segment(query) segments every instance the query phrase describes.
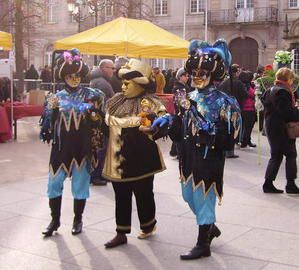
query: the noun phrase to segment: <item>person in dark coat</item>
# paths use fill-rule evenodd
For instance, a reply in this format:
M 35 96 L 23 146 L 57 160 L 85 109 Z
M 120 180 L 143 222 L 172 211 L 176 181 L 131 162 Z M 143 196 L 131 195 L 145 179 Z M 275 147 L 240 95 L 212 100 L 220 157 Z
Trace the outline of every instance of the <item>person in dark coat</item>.
M 241 71 L 240 66 L 237 64 L 233 64 L 230 69 L 229 74 L 230 72 L 230 77 L 222 82 L 219 86 L 218 88 L 222 91 L 231 96 L 235 97 L 239 104 L 242 111 L 242 105 L 245 99 L 248 95 L 245 87 L 243 83 L 239 80 L 239 75 Z M 226 157 L 229 158 L 238 158 L 239 156 L 234 154 L 234 145 L 231 150 L 227 151 L 226 152 Z
M 165 76 L 166 84 L 164 89 L 164 93 L 169 94 L 171 94 L 173 86 L 172 88 L 172 85 L 170 83 L 170 78 L 171 80 L 173 70 L 172 69 L 168 69 Z
M 4 77 L 0 78 L 0 102 L 5 102 L 10 100 L 11 98 L 11 80 L 7 77 Z M 16 90 L 14 85 L 13 87 L 13 99 L 15 102 L 16 98 Z
M 110 99 L 115 93 L 113 89 L 111 84 L 111 80 L 114 75 L 115 68 L 112 60 L 108 59 L 104 59 L 100 61 L 98 69 L 92 72 L 90 78 L 90 87 L 98 89 L 102 91 L 105 95 L 105 100 Z M 107 181 L 102 177 L 102 173 L 106 151 L 107 142 L 105 138 L 104 139 L 103 148 L 100 149 L 98 153 L 98 165 L 91 175 L 91 184 L 98 186 L 103 186 L 107 184 Z
M 189 79 L 189 75 L 185 70 L 183 67 L 179 69 L 178 70 L 176 74 L 176 80 L 174 83 L 173 90 L 172 88 L 174 107 L 175 105 L 175 111 L 178 115 L 180 106 L 179 102 L 182 98 L 186 98 L 187 95 L 191 90 L 188 84 L 187 83 Z M 176 142 L 172 142 L 171 149 L 169 153 L 170 156 L 174 157 L 178 156 L 179 151 L 178 150 L 178 146 L 179 146 Z
M 91 72 L 90 79 L 90 87 L 93 88 L 99 89 L 104 92 L 106 99 L 110 98 L 114 95 L 114 91 L 111 85 L 110 81 L 114 73 L 115 69 L 113 61 L 109 59 L 103 59 L 99 64 L 99 66 L 95 71 Z
M 114 92 L 117 93 L 122 91 L 122 84 L 121 79 L 117 76 L 119 69 L 127 63 L 128 63 L 129 59 L 125 57 L 117 57 L 114 62 L 114 64 L 115 70 L 113 75 L 110 81 L 110 83 Z
M 30 67 L 26 72 L 25 75 L 25 79 L 32 80 L 37 80 L 39 77 L 39 75 L 36 69 L 32 63 Z M 36 82 L 32 81 L 28 81 L 30 82 L 27 82 L 27 91 L 31 90 L 32 89 L 36 89 Z
M 45 65 L 45 66 L 42 70 L 40 76 L 40 78 L 44 84 L 43 87 L 43 89 L 48 90 L 52 89 L 51 88 L 51 72 L 49 67 L 47 66 L 49 65 Z
M 26 71 L 25 78 L 26 79 L 35 79 L 35 80 L 39 78 L 39 77 L 38 73 L 33 64 L 31 64 L 30 68 Z
M 41 82 L 45 82 L 47 83 L 51 82 L 51 73 L 49 68 L 47 64 L 42 70 L 41 72 L 40 79 L 43 81 Z
M 275 180 L 284 155 L 286 158 L 286 176 L 287 180 L 286 191 L 289 194 L 299 194 L 299 188 L 295 185 L 295 180 L 297 177 L 297 168 L 296 159 L 297 155 L 296 148 L 296 143 L 295 139 L 290 139 L 287 134 L 285 126 L 287 122 L 295 122 L 299 121 L 299 111 L 295 106 L 295 102 L 294 93 L 292 87 L 294 76 L 293 71 L 285 67 L 278 70 L 276 74 L 276 79 L 274 85 L 270 91 L 266 91 L 262 99 L 265 107 L 265 120 L 266 134 L 270 145 L 271 155 L 265 174 L 265 181 L 263 185 L 263 189 L 264 193 L 281 193 L 284 191 L 276 188 L 273 184 Z
M 219 89 L 227 94 L 236 98 L 240 106 L 244 101 L 247 96 L 247 93 L 246 88 L 239 78 L 239 77 L 241 70 L 239 65 L 235 64 L 232 64 L 230 72 L 231 78 L 229 78 L 225 80 L 219 85 Z
M 176 80 L 174 83 L 172 91 L 172 94 L 176 95 L 178 92 L 182 92 L 189 93 L 191 90 L 188 84 L 187 83 L 189 79 L 189 75 L 185 70 L 183 67 L 179 69 L 178 70 L 176 74 Z

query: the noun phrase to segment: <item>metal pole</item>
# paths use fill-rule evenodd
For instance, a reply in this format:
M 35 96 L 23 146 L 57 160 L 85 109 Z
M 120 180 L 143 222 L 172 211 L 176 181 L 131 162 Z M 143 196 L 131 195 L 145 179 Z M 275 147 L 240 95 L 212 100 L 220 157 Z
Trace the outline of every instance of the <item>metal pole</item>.
M 183 39 L 185 39 L 186 35 L 186 0 L 183 0 Z M 185 61 L 186 60 L 182 59 L 182 66 L 184 66 Z
M 208 22 L 207 18 L 208 14 L 208 0 L 205 0 L 205 41 L 208 41 L 208 29 L 207 25 L 208 27 Z
M 95 7 L 95 28 L 98 24 L 98 6 L 96 2 Z M 94 66 L 97 66 L 97 55 L 95 55 L 94 58 Z
M 14 99 L 14 97 L 13 87 L 14 83 L 13 72 L 15 59 L 14 54 L 13 52 L 13 56 L 12 54 L 11 50 L 9 53 L 9 60 L 10 78 L 10 95 L 11 101 L 10 99 L 11 105 L 11 116 L 10 114 L 11 120 L 11 133 L 14 137 L 15 135 L 13 127 L 14 111 L 13 105 Z M 12 12 L 10 12 L 9 17 L 9 24 L 10 32 L 12 35 L 13 31 Z M 12 1 L 9 1 L 8 6 L 9 4 L 9 10 L 13 10 L 11 9 L 12 5 Z M 14 51 L 14 49 L 10 49 Z
M 183 39 L 185 39 L 186 33 L 186 0 L 183 0 L 183 5 L 184 3 L 183 8 L 183 13 L 184 11 L 183 16 Z
M 79 3 L 78 8 L 78 31 L 80 34 L 81 30 L 81 8 Z
M 27 31 L 28 43 L 27 51 L 28 57 L 27 55 L 28 60 L 27 63 L 27 67 L 28 69 L 30 65 L 29 61 L 30 63 L 31 53 L 31 44 L 30 35 L 30 31 Z M 26 5 L 27 13 L 28 15 L 29 13 L 30 8 L 29 6 L 29 2 L 27 2 L 27 7 Z M 28 25 L 27 26 L 28 28 Z

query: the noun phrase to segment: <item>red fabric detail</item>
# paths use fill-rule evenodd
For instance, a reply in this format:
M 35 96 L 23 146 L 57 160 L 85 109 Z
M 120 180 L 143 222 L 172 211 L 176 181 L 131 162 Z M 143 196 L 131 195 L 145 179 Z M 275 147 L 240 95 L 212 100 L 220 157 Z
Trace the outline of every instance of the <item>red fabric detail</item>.
M 242 110 L 245 111 L 255 111 L 255 89 L 252 87 L 251 86 L 248 90 L 248 96 L 243 103 Z
M 2 143 L 6 141 L 11 139 L 12 137 L 11 127 L 10 126 L 6 111 L 4 107 L 0 106 L 0 143 Z
M 273 69 L 273 68 L 271 64 L 268 64 L 264 66 L 264 71 L 274 70 Z
M 44 108 L 42 105 L 31 105 L 20 102 L 14 102 L 13 105 L 13 117 L 15 121 L 24 117 L 35 116 L 41 116 Z M 11 108 L 11 103 L 4 103 L 4 106 L 6 110 L 7 114 L 10 120 Z
M 11 102 L 7 102 L 0 105 L 0 143 L 2 143 L 12 138 L 11 125 Z M 35 116 L 41 116 L 44 108 L 42 105 L 30 105 L 20 102 L 14 102 L 13 105 L 13 119 L 16 120 L 20 119 L 24 117 Z
M 166 108 L 167 112 L 171 114 L 175 114 L 175 111 L 173 101 L 173 94 L 162 94 L 156 93 L 156 94 L 162 101 Z

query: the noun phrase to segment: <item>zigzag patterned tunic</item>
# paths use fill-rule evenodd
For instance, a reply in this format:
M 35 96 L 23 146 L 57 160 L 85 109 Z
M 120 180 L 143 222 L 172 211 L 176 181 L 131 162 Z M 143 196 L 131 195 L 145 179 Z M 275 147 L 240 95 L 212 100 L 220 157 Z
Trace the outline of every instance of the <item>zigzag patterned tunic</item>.
M 52 149 L 50 159 L 50 173 L 54 176 L 62 169 L 70 176 L 72 165 L 75 165 L 79 170 L 85 160 L 88 164 L 89 170 L 95 167 L 97 162 L 96 155 L 97 150 L 101 146 L 103 134 L 102 131 L 102 125 L 103 117 L 98 114 L 103 110 L 104 102 L 104 96 L 102 92 L 89 88 L 82 88 L 75 92 L 71 92 L 63 90 L 52 96 L 47 100 L 44 113 L 42 117 L 42 131 L 50 134 L 52 141 Z

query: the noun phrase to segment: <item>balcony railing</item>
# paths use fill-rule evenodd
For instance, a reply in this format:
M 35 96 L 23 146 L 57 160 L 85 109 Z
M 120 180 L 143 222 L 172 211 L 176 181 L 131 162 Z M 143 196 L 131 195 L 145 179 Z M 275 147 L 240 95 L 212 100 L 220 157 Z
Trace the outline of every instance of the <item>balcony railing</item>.
M 208 25 L 234 24 L 237 23 L 256 24 L 268 22 L 278 22 L 278 9 L 274 7 L 266 7 L 264 8 L 240 8 L 221 10 L 212 10 L 208 12 Z

